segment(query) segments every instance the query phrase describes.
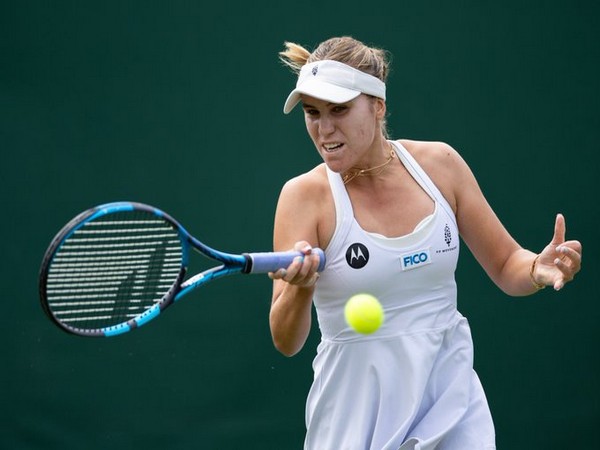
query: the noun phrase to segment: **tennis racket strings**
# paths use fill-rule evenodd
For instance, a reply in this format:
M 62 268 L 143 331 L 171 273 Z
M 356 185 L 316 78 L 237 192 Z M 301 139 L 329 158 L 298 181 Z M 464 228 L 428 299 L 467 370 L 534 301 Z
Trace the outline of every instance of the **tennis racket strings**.
M 47 276 L 47 289 L 48 305 L 57 319 L 75 328 L 102 328 L 126 321 L 139 315 L 165 298 L 169 291 L 183 279 L 187 257 L 178 231 L 170 223 L 147 211 L 135 210 L 109 214 L 87 222 L 64 240 L 55 254 Z

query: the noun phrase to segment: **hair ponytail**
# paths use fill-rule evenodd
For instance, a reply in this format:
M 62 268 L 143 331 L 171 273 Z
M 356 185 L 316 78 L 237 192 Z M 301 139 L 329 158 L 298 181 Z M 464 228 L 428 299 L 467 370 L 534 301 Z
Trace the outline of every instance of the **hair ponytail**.
M 301 46 L 297 44 L 290 42 L 285 42 L 284 44 L 287 49 L 279 53 L 280 60 L 294 72 L 299 73 L 301 69 L 307 62 L 311 54 L 308 50 Z

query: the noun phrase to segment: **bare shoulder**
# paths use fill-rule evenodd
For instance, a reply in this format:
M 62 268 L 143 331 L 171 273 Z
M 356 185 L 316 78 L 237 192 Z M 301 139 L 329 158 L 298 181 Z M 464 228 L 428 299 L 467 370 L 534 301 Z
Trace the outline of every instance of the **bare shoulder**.
M 286 182 L 281 191 L 277 208 L 275 226 L 275 246 L 279 249 L 287 249 L 292 247 L 294 243 L 300 240 L 305 240 L 316 246 L 326 247 L 333 233 L 335 226 L 335 210 L 333 198 L 327 176 L 325 164 L 321 164 L 310 171 L 293 178 Z
M 417 141 L 404 139 L 399 141 L 415 159 L 440 190 L 448 202 L 456 212 L 457 202 L 457 190 L 472 182 L 472 175 L 466 163 L 457 151 L 450 145 L 444 142 L 428 141 Z
M 432 170 L 435 171 L 449 168 L 454 165 L 464 163 L 458 152 L 451 146 L 445 142 L 429 141 L 416 141 L 403 139 L 399 141 L 428 173 Z
M 318 202 L 321 197 L 329 192 L 329 186 L 326 173 L 325 164 L 321 164 L 307 172 L 297 176 L 287 181 L 282 188 L 281 195 L 292 200 L 300 202 Z

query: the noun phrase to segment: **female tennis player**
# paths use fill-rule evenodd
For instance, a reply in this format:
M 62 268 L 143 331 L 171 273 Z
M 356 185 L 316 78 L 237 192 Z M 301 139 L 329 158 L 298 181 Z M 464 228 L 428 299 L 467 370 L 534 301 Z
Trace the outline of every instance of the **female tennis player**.
M 300 102 L 307 130 L 324 163 L 284 184 L 275 215 L 274 250 L 296 249 L 305 253 L 284 270 L 269 274 L 274 281 L 270 325 L 275 347 L 285 355 L 293 355 L 303 347 L 311 326 L 311 306 L 314 301 L 322 337 L 314 363 L 314 381 L 307 400 L 305 449 L 405 450 L 410 449 L 479 450 L 495 448 L 495 430 L 484 391 L 473 368 L 473 347 L 468 322 L 457 310 L 457 293 L 454 274 L 459 254 L 459 234 L 492 280 L 510 296 L 527 296 L 549 286 L 558 291 L 580 270 L 582 246 L 579 242 L 565 239 L 565 218 L 558 213 L 550 243 L 538 254 L 521 247 L 503 226 L 484 197 L 471 170 L 455 150 L 445 143 L 388 139 L 386 131 L 386 77 L 388 73 L 387 53 L 348 37 L 327 39 L 312 52 L 290 42 L 279 57 L 298 74 L 297 84 L 285 102 L 284 113 L 288 113 Z M 362 291 L 378 297 L 385 311 L 385 323 L 374 334 L 359 335 L 345 323 L 343 311 L 346 300 Z M 327 262 L 324 272 L 317 274 L 317 255 L 311 255 L 311 247 L 324 248 Z

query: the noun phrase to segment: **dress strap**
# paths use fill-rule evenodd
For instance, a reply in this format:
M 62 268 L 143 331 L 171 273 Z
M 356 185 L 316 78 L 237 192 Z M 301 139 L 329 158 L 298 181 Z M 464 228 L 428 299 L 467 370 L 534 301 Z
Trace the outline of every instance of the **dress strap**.
M 441 206 L 456 225 L 456 219 L 453 211 L 450 205 L 435 184 L 404 146 L 397 141 L 393 141 L 389 141 L 394 147 L 400 160 L 415 180 L 429 196 Z
M 342 250 L 340 246 L 344 243 L 344 238 L 349 232 L 354 219 L 352 204 L 342 179 L 341 175 L 331 170 L 326 165 L 327 174 L 334 201 L 336 213 L 336 224 L 333 238 L 327 248 L 327 252 L 333 252 L 330 254 L 336 254 Z

